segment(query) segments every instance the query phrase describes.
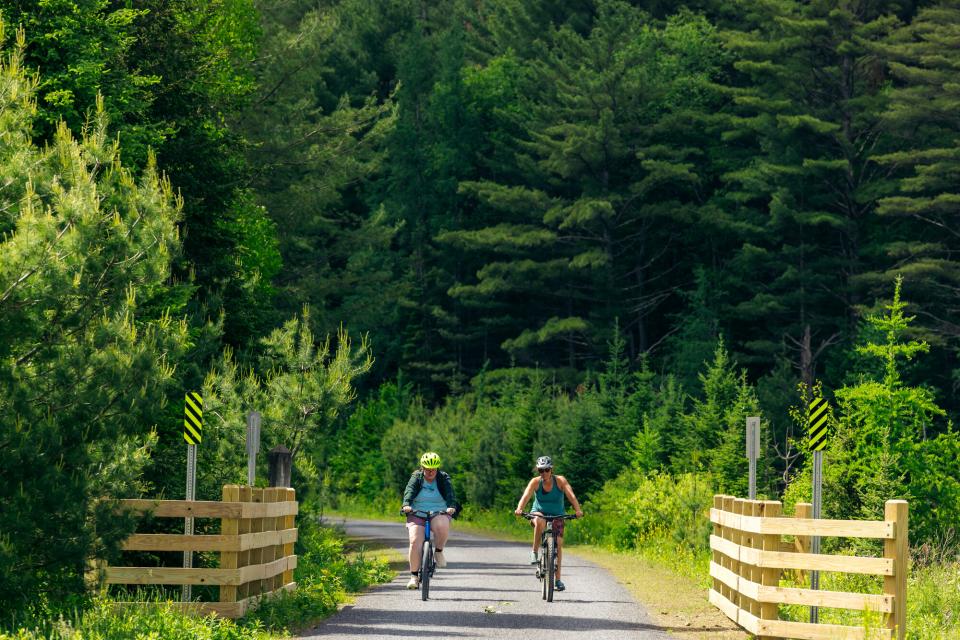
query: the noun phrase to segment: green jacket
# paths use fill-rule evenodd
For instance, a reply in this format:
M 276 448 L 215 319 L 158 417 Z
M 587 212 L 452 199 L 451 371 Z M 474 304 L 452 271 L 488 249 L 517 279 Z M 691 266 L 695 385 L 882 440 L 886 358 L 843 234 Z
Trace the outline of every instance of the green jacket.
M 454 489 L 449 474 L 443 471 L 438 471 L 437 478 L 438 489 L 441 495 L 447 504 L 448 508 L 453 507 L 456 511 L 455 516 L 460 510 L 460 506 L 456 501 Z M 410 506 L 412 502 L 419 493 L 422 487 L 424 475 L 422 469 L 417 469 L 411 475 L 405 490 L 403 498 L 403 506 Z

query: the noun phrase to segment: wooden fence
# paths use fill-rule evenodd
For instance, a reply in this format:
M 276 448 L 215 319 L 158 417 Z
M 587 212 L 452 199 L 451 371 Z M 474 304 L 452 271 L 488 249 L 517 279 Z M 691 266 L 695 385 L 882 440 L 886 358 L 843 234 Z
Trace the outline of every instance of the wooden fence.
M 709 600 L 732 620 L 759 638 L 793 638 L 806 640 L 863 639 L 877 638 L 903 640 L 906 628 L 906 582 L 908 566 L 908 504 L 904 501 L 888 501 L 885 506 L 885 521 L 842 521 L 811 518 L 811 504 L 798 504 L 795 517 L 781 517 L 781 502 L 744 500 L 728 496 L 715 496 L 710 515 L 714 528 L 711 538 L 712 561 L 710 567 L 713 585 L 709 593 Z M 780 587 L 780 580 L 784 570 L 794 570 L 797 576 L 811 570 L 884 576 L 883 595 L 875 595 Z M 883 616 L 879 628 L 807 623 L 779 620 L 779 604 L 803 605 L 877 612 Z M 809 554 L 810 536 L 883 539 L 884 544 L 883 558 Z M 785 535 L 795 536 L 795 543 L 785 543 L 781 538 Z
M 297 565 L 294 547 L 298 531 L 294 524 L 298 508 L 293 488 L 253 488 L 248 486 L 226 485 L 223 489 L 223 501 L 123 500 L 120 508 L 152 513 L 155 517 L 174 518 L 219 518 L 221 523 L 219 535 L 134 534 L 125 541 L 123 551 L 212 551 L 219 552 L 219 568 L 141 567 L 110 566 L 105 569 L 105 583 L 110 584 L 141 585 L 219 585 L 219 602 L 176 603 L 187 611 L 213 613 L 232 618 L 242 617 L 262 596 L 294 589 L 293 572 Z

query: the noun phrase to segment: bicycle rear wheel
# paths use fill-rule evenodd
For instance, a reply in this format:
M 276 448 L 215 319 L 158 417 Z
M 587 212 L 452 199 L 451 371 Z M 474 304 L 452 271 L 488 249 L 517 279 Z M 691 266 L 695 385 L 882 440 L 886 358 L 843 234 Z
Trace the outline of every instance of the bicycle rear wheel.
M 433 555 L 433 548 L 429 541 L 424 541 L 421 559 L 420 576 L 421 574 L 421 594 L 422 600 L 426 601 L 429 596 L 429 588 L 432 575 L 432 568 L 434 560 Z
M 547 538 L 547 548 L 545 554 L 546 565 L 545 588 L 545 597 L 548 602 L 552 602 L 554 593 L 555 567 L 555 539 L 552 535 Z

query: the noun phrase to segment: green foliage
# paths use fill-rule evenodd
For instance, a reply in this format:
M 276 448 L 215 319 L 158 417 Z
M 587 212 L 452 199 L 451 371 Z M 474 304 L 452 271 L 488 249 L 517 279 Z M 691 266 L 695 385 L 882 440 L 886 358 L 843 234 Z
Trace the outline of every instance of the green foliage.
M 52 140 L 62 120 L 72 131 L 79 132 L 86 125 L 98 99 L 102 100 L 102 109 L 114 126 L 123 129 L 125 153 L 139 149 L 135 166 L 146 161 L 146 147 L 160 141 L 160 130 L 142 123 L 160 79 L 148 71 L 127 65 L 126 61 L 136 49 L 136 21 L 143 18 L 147 12 L 143 7 L 120 6 L 104 0 L 61 1 L 26 4 L 9 1 L 0 2 L 0 13 L 7 24 L 16 26 L 24 31 L 24 63 L 31 68 L 42 70 L 43 74 L 37 88 L 37 119 L 35 126 L 41 140 Z
M 954 636 L 960 633 L 960 620 L 957 615 L 960 608 L 960 567 L 955 561 L 919 567 L 915 565 L 908 583 L 909 598 L 907 608 L 907 614 L 909 621 L 909 632 L 911 640 L 932 640 Z
M 97 600 L 91 608 L 76 618 L 56 621 L 43 621 L 35 625 L 28 625 L 10 633 L 0 632 L 0 640 L 70 640 L 79 637 L 95 640 L 126 640 L 130 638 L 161 638 L 173 640 L 266 640 L 274 636 L 257 625 L 248 626 L 225 618 L 213 617 L 198 618 L 182 614 L 174 604 L 161 602 L 149 603 L 137 608 L 116 606 L 110 600 Z
M 330 455 L 327 468 L 333 483 L 332 489 L 336 495 L 347 495 L 361 500 L 374 501 L 383 491 L 387 467 L 381 444 L 385 433 L 396 421 L 405 419 L 411 410 L 412 396 L 410 386 L 399 379 L 395 382 L 382 384 L 376 394 L 357 407 L 337 430 L 335 437 L 337 445 Z
M 890 80 L 889 102 L 883 116 L 883 122 L 894 131 L 897 138 L 896 148 L 876 159 L 884 168 L 899 178 L 898 190 L 883 195 L 877 206 L 886 227 L 899 229 L 897 234 L 888 234 L 885 250 L 897 259 L 896 270 L 909 280 L 913 297 L 921 302 L 926 312 L 913 329 L 934 345 L 953 342 L 954 332 L 937 319 L 951 315 L 954 304 L 949 292 L 960 278 L 951 238 L 959 227 L 953 204 L 960 188 L 957 179 L 958 162 L 957 135 L 960 125 L 954 116 L 960 93 L 952 80 L 955 61 L 956 24 L 960 23 L 960 6 L 949 0 L 923 7 L 909 24 L 905 24 L 877 47 L 878 51 L 888 62 Z M 932 383 L 932 378 L 956 367 L 947 363 L 942 373 L 928 369 L 926 378 Z
M 388 475 L 381 494 L 399 495 L 422 450 L 438 450 L 465 503 L 473 510 L 511 508 L 531 475 L 531 466 L 538 455 L 552 455 L 557 472 L 568 478 L 580 498 L 601 512 L 599 520 L 618 541 L 637 537 L 638 526 L 648 535 L 648 523 L 634 523 L 647 503 L 636 507 L 639 483 L 650 482 L 658 488 L 674 483 L 680 493 L 666 501 L 673 505 L 684 504 L 681 520 L 693 522 L 690 510 L 708 505 L 712 490 L 722 487 L 730 491 L 745 489 L 746 479 L 742 434 L 745 415 L 758 415 L 756 395 L 742 373 L 737 375 L 721 342 L 702 376 L 703 396 L 691 399 L 670 376 L 660 381 L 644 366 L 632 373 L 622 357 L 623 343 L 615 338 L 603 373 L 572 395 L 546 383 L 542 376 L 508 378 L 501 384 L 455 398 L 433 411 L 414 404 L 408 414 L 387 429 L 382 440 L 382 454 Z M 698 537 L 672 519 L 665 532 L 691 546 Z M 709 477 L 699 475 L 710 469 Z
M 115 516 L 109 500 L 136 494 L 155 436 L 156 415 L 165 407 L 176 367 L 189 345 L 187 326 L 153 301 L 171 295 L 170 264 L 179 249 L 175 224 L 179 217 L 178 201 L 151 161 L 139 178 L 120 163 L 119 150 L 108 135 L 104 101 L 98 101 L 95 118 L 80 141 L 62 123 L 49 145 L 41 148 L 32 143 L 29 128 L 34 115 L 33 82 L 24 75 L 21 53 L 25 40 L 21 33 L 17 48 L 2 53 L 0 68 L 0 175 L 17 177 L 3 186 L 0 246 L 0 456 L 0 497 L 5 505 L 0 518 L 0 597 L 5 617 L 28 605 L 55 610 L 70 605 L 70 599 L 82 592 L 85 559 L 113 555 L 131 523 Z
M 778 0 L 760 5 L 746 2 L 737 5 L 742 17 L 723 36 L 733 59 L 729 92 L 732 104 L 723 115 L 723 137 L 737 149 L 720 160 L 728 167 L 718 205 L 723 211 L 735 207 L 739 214 L 717 217 L 720 228 L 737 236 L 723 286 L 731 305 L 722 313 L 730 318 L 731 339 L 750 356 L 744 363 L 760 361 L 770 365 L 778 355 L 794 355 L 803 380 L 810 385 L 823 350 L 843 335 L 849 345 L 853 338 L 852 314 L 843 312 L 863 303 L 871 289 L 890 280 L 884 271 L 880 245 L 895 232 L 873 216 L 879 196 L 895 187 L 887 173 L 867 170 L 873 158 L 891 147 L 891 131 L 880 123 L 885 101 L 883 72 L 873 47 L 892 32 L 902 2 L 878 2 L 860 7 Z M 805 352 L 801 341 L 808 330 L 814 338 L 813 346 Z
M 262 415 L 262 445 L 266 450 L 282 444 L 291 451 L 295 467 L 309 483 L 303 489 L 309 489 L 336 449 L 332 444 L 341 413 L 356 398 L 356 381 L 370 370 L 373 361 L 368 340 L 364 336 L 356 346 L 345 329 L 341 328 L 334 341 L 328 334 L 322 342 L 316 342 L 311 326 L 310 310 L 306 309 L 263 339 L 263 354 L 256 368 L 243 369 L 235 362 L 231 351 L 227 349 L 204 383 L 205 411 L 211 416 L 201 452 L 214 470 L 202 481 L 209 499 L 216 499 L 223 483 L 244 481 L 245 476 L 245 431 L 242 427 L 249 411 L 258 410 Z
M 891 499 L 906 499 L 922 507 L 911 512 L 911 537 L 915 540 L 929 540 L 943 533 L 960 514 L 956 452 L 960 446 L 951 425 L 940 427 L 935 423 L 946 414 L 937 404 L 930 388 L 906 386 L 901 379 L 902 363 L 929 349 L 924 342 L 902 340 L 912 319 L 904 315 L 905 304 L 900 297 L 902 281 L 898 278 L 892 301 L 885 306 L 887 313 L 868 317 L 867 321 L 882 342 L 869 342 L 858 347 L 858 353 L 882 361 L 880 379 L 863 378 L 859 383 L 837 390 L 836 428 L 825 454 L 825 495 L 831 495 L 824 512 L 830 517 L 876 519 L 882 517 L 884 501 Z M 796 483 L 809 482 L 799 478 Z
M 348 559 L 343 537 L 334 530 L 317 525 L 315 518 L 306 517 L 298 521 L 299 533 L 296 551 L 299 560 L 295 576 L 298 585 L 296 590 L 262 602 L 244 619 L 237 621 L 215 616 L 200 617 L 184 615 L 179 608 L 168 602 L 146 602 L 140 607 L 117 607 L 110 599 L 98 598 L 88 610 L 78 611 L 59 619 L 41 619 L 19 625 L 9 632 L 0 631 L 0 640 L 70 640 L 80 637 L 96 640 L 127 640 L 131 638 L 158 638 L 174 640 L 262 640 L 289 636 L 289 630 L 303 628 L 333 613 L 348 594 L 360 591 L 370 585 L 390 580 L 394 576 L 384 559 L 367 557 L 362 551 Z
M 605 484 L 602 491 L 590 501 L 589 506 L 595 517 L 582 521 L 582 535 L 585 540 L 621 549 L 639 548 L 649 539 L 665 539 L 671 541 L 676 547 L 689 549 L 702 548 L 707 544 L 711 525 L 705 515 L 711 503 L 715 488 L 711 476 L 689 473 L 676 475 L 659 473 L 643 476 L 627 472 Z
M 515 153 L 506 172 L 499 170 L 494 178 L 460 181 L 459 189 L 478 211 L 466 229 L 438 235 L 440 242 L 465 250 L 480 267 L 466 271 L 448 291 L 454 299 L 482 314 L 485 340 L 497 339 L 501 348 L 522 363 L 579 366 L 601 353 L 615 318 L 620 317 L 630 357 L 650 348 L 654 311 L 668 298 L 671 284 L 656 274 L 681 259 L 683 240 L 661 222 L 667 217 L 682 225 L 695 220 L 703 200 L 700 190 L 705 180 L 697 146 L 708 147 L 697 112 L 717 99 L 707 83 L 717 72 L 722 56 L 715 32 L 703 18 L 685 12 L 661 25 L 651 25 L 643 12 L 620 1 L 595 2 L 596 17 L 587 25 L 559 20 L 526 48 L 527 59 L 517 60 L 512 52 L 493 59 L 476 75 L 505 78 L 495 89 L 510 91 L 494 115 L 496 125 L 510 123 L 511 136 L 492 132 Z M 548 10 L 502 3 L 505 14 L 489 20 L 493 38 L 515 41 L 514 31 L 536 23 Z M 499 21 L 508 15 L 518 21 L 509 27 Z

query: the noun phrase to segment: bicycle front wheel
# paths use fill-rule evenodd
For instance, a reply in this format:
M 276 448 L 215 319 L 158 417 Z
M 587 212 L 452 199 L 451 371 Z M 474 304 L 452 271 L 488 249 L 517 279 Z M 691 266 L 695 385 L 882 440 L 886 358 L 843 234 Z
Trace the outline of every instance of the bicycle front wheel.
M 549 536 L 547 540 L 547 547 L 545 553 L 546 568 L 545 585 L 544 589 L 547 602 L 553 602 L 555 574 L 555 560 L 556 556 L 555 543 L 555 537 Z
M 541 582 L 542 592 L 542 599 L 546 600 L 547 596 L 547 571 L 546 556 L 546 543 L 542 541 L 541 546 L 538 564 L 538 570 L 537 574 Z
M 425 541 L 423 547 L 420 570 L 421 578 L 421 594 L 422 600 L 426 601 L 429 596 L 429 590 L 432 573 L 432 568 L 434 560 L 433 553 L 433 549 L 429 541 Z

